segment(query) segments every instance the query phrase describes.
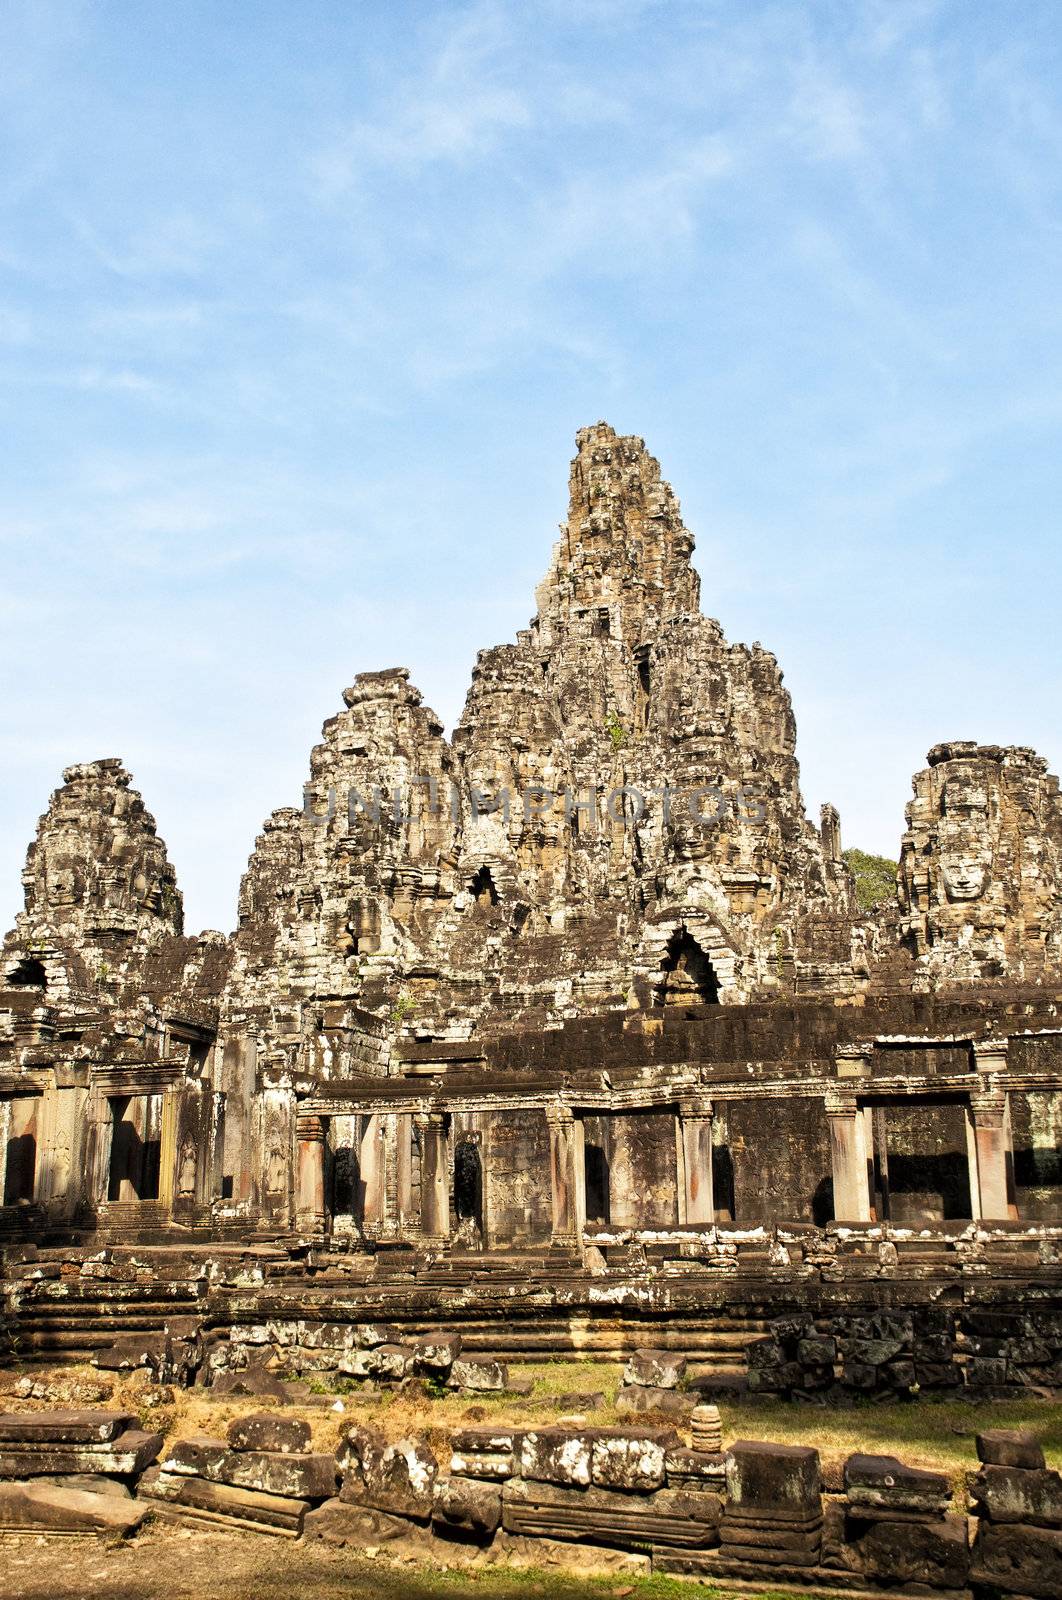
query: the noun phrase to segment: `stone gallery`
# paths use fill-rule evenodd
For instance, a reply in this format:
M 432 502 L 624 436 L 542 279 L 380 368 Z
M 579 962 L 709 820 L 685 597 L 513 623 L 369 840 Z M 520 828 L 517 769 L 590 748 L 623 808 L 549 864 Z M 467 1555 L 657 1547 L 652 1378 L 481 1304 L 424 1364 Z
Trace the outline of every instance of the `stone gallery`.
M 92 1242 L 270 1244 L 295 1263 L 326 1262 L 404 1302 L 439 1275 L 474 1286 L 509 1265 L 565 1306 L 529 1319 L 551 1345 L 624 1348 L 624 1321 L 682 1312 L 692 1329 L 725 1305 L 825 1315 L 843 1283 L 850 1305 L 925 1301 L 901 1287 L 905 1259 L 960 1286 L 932 1305 L 949 1339 L 998 1266 L 995 1314 L 1031 1279 L 1057 1285 L 1062 1196 L 1062 808 L 1057 781 L 1034 750 L 950 739 L 931 749 L 907 809 L 894 899 L 860 912 L 832 806 L 812 825 L 800 797 L 793 710 L 775 657 L 760 645 L 732 645 L 700 608 L 692 538 L 645 443 L 600 423 L 578 434 L 567 514 L 530 624 L 513 643 L 480 652 L 462 717 L 449 740 L 403 669 L 359 673 L 312 753 L 303 803 L 268 817 L 242 880 L 235 934 L 183 932 L 181 891 L 154 822 L 118 758 L 70 766 L 41 821 L 24 870 L 25 908 L 4 943 L 0 980 L 0 1225 L 4 1237 L 56 1248 Z M 943 1383 L 1053 1381 L 1057 1352 L 953 1356 L 923 1362 Z M 826 1358 L 804 1370 L 780 1348 L 772 1382 L 786 1389 L 837 1377 Z M 883 1373 L 853 1360 L 851 1382 L 873 1388 Z

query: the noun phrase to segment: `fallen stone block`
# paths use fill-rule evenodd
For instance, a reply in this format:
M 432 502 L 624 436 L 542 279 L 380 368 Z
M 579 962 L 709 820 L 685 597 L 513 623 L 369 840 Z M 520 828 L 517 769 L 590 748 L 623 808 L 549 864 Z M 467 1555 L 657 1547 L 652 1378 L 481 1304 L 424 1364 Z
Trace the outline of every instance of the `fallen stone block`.
M 726 1454 L 726 1478 L 728 1514 L 741 1510 L 765 1514 L 777 1519 L 798 1519 L 821 1516 L 821 1480 L 818 1452 L 812 1448 L 737 1440 Z
M 668 1486 L 674 1488 L 692 1488 L 711 1487 L 722 1489 L 725 1484 L 726 1468 L 726 1456 L 721 1452 L 712 1452 L 676 1446 L 668 1449 L 665 1458 L 665 1473 Z
M 419 1376 L 445 1378 L 461 1355 L 462 1340 L 459 1334 L 422 1339 L 413 1346 L 413 1374 Z
M 516 1469 L 514 1452 L 519 1449 L 519 1436 L 510 1431 L 487 1429 L 462 1429 L 451 1434 L 451 1474 L 471 1478 L 498 1481 L 513 1477 Z
M 308 1541 L 319 1540 L 333 1546 L 354 1548 L 362 1553 L 385 1545 L 390 1553 L 426 1557 L 433 1549 L 430 1529 L 422 1524 L 372 1508 L 332 1498 L 319 1507 L 308 1512 L 303 1523 L 303 1538 Z
M 631 1386 L 619 1389 L 616 1400 L 616 1411 L 634 1414 L 649 1414 L 671 1416 L 684 1416 L 689 1414 L 695 1405 L 695 1397 L 680 1391 L 658 1387 L 645 1387 Z
M 453 1363 L 448 1381 L 450 1387 L 476 1392 L 502 1392 L 509 1388 L 508 1368 L 502 1363 L 493 1361 L 477 1361 L 460 1357 Z
M 489 1538 L 499 1527 L 501 1519 L 501 1489 L 493 1484 L 458 1478 L 438 1480 L 433 1487 L 432 1522 L 438 1526 L 482 1539 Z
M 539 1482 L 588 1487 L 591 1481 L 591 1444 L 588 1434 L 573 1433 L 570 1429 L 554 1428 L 528 1431 L 521 1436 L 518 1459 L 518 1473 L 521 1478 Z
M 594 1434 L 591 1438 L 591 1482 L 599 1487 L 621 1489 L 636 1492 L 650 1492 L 663 1486 L 665 1481 L 667 1451 L 679 1444 L 677 1436 L 670 1430 L 632 1434 L 611 1432 Z
M 104 1474 L 126 1477 L 141 1473 L 154 1461 L 162 1446 L 164 1436 L 130 1428 L 108 1443 L 40 1444 L 0 1444 L 0 1479 L 16 1479 L 86 1473 L 95 1475 Z
M 856 1453 L 847 1459 L 844 1469 L 844 1485 L 851 1508 L 896 1509 L 942 1516 L 952 1496 L 951 1484 L 945 1475 L 908 1466 L 891 1456 Z
M 962 1590 L 967 1586 L 970 1567 L 970 1554 L 965 1516 L 948 1515 L 931 1521 L 907 1521 L 885 1520 L 868 1524 L 855 1541 L 866 1577 L 886 1585 L 905 1583 L 924 1584 L 934 1588 Z
M 51 1481 L 39 1482 L 0 1482 L 0 1533 L 48 1533 L 59 1534 L 92 1533 L 113 1537 L 127 1537 L 142 1523 L 149 1509 L 129 1498 L 74 1488 Z
M 971 1579 L 974 1583 L 1006 1593 L 1043 1600 L 1057 1600 L 1062 1593 L 1062 1531 L 1011 1524 L 981 1523 L 974 1545 Z
M 339 1356 L 337 1366 L 339 1372 L 349 1376 L 367 1378 L 388 1382 L 398 1382 L 413 1374 L 414 1351 L 411 1346 L 381 1343 L 370 1347 L 343 1351 Z
M 378 1454 L 375 1447 L 361 1455 L 359 1468 L 344 1479 L 340 1497 L 346 1503 L 360 1504 L 376 1510 L 418 1521 L 428 1521 L 432 1513 L 434 1487 L 438 1471 L 436 1459 L 425 1442 L 417 1439 L 407 1439 L 385 1446 Z
M 993 1429 L 984 1431 L 976 1436 L 976 1448 L 979 1461 L 987 1465 L 1028 1470 L 1043 1470 L 1046 1465 L 1043 1449 L 1036 1435 L 1026 1430 Z
M 686 1376 L 687 1361 L 685 1356 L 673 1352 L 642 1349 L 635 1351 L 625 1364 L 623 1371 L 623 1385 L 643 1388 L 676 1389 Z
M 226 1442 L 209 1438 L 176 1441 L 159 1465 L 166 1474 L 195 1476 L 209 1482 L 306 1501 L 324 1500 L 335 1495 L 337 1476 L 334 1457 L 324 1454 L 295 1455 L 262 1451 L 233 1451 Z
M 308 1450 L 311 1435 L 309 1424 L 299 1419 L 279 1417 L 267 1412 L 255 1414 L 233 1420 L 227 1430 L 228 1443 L 235 1451 L 264 1451 L 274 1453 L 302 1453 Z
M 221 1372 L 215 1376 L 210 1391 L 217 1397 L 273 1398 L 287 1403 L 289 1396 L 286 1387 L 276 1376 L 258 1365 L 241 1370 Z
M 101 1474 L 79 1473 L 67 1475 L 55 1475 L 46 1481 L 51 1485 L 67 1488 L 81 1492 L 88 1492 L 106 1494 L 122 1499 L 132 1499 L 132 1490 L 119 1478 Z
M 171 1473 L 163 1468 L 146 1473 L 137 1489 L 140 1501 L 166 1507 L 167 1512 L 198 1521 L 229 1523 L 257 1531 L 296 1537 L 301 1532 L 308 1505 L 305 1500 L 212 1481 L 182 1473 Z
M 970 1490 L 980 1515 L 995 1523 L 1018 1523 L 1049 1528 L 1062 1528 L 1062 1474 L 1047 1470 L 1030 1470 L 986 1464 L 970 1481 Z
M 0 1414 L 0 1444 L 55 1444 L 108 1443 L 135 1425 L 136 1418 L 127 1412 L 99 1410 L 71 1410 L 44 1412 Z
M 502 1526 L 510 1534 L 630 1547 L 663 1545 L 702 1549 L 718 1542 L 723 1501 L 716 1495 L 663 1489 L 642 1497 L 597 1488 L 577 1489 L 518 1479 L 509 1481 L 502 1489 Z

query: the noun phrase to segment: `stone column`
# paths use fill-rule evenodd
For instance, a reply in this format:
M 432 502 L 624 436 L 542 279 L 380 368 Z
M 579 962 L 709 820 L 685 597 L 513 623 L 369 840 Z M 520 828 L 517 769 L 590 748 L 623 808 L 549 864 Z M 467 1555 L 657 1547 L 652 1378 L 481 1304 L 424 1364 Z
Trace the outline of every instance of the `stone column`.
M 80 1131 L 86 1091 L 80 1088 L 50 1086 L 43 1092 L 38 1139 L 38 1200 L 57 1217 L 70 1217 L 78 1198 L 75 1176 L 83 1170 Z
M 414 1214 L 412 1183 L 412 1146 L 413 1116 L 408 1113 L 399 1113 L 396 1117 L 396 1216 L 399 1237 L 406 1237 L 418 1228 L 420 1218 Z
M 363 1192 L 362 1231 L 375 1238 L 384 1226 L 386 1199 L 386 1171 L 383 1116 L 374 1113 L 366 1119 L 359 1146 L 359 1163 Z
M 1011 1215 L 1008 1194 L 1007 1172 L 1008 1138 L 1006 1122 L 1006 1094 L 997 1090 L 971 1093 L 970 1101 L 976 1159 L 976 1173 L 971 1173 L 971 1188 L 976 1181 L 981 1220 L 989 1222 L 1010 1220 Z
M 680 1225 L 712 1226 L 715 1220 L 713 1170 L 713 1107 L 711 1101 L 696 1102 L 684 1101 L 680 1103 L 678 1123 L 680 1166 L 678 1191 Z
M 448 1239 L 450 1234 L 448 1157 L 446 1119 L 443 1113 L 433 1112 L 417 1114 L 417 1124 L 421 1141 L 421 1225 L 423 1234 L 430 1239 Z
M 179 1095 L 177 1090 L 169 1090 L 162 1096 L 160 1143 L 159 1200 L 161 1207 L 168 1211 L 172 1211 L 177 1184 L 176 1166 L 178 1158 L 177 1143 L 177 1130 L 179 1107 Z
M 550 1140 L 550 1167 L 552 1206 L 552 1243 L 565 1248 L 580 1248 L 585 1217 L 585 1160 L 583 1127 L 567 1106 L 552 1105 L 546 1108 Z
M 2 1205 L 6 1181 L 7 1153 L 10 1134 L 11 1110 L 11 1099 L 2 1099 L 0 1103 L 0 1205 Z
M 109 1099 L 98 1089 L 90 1090 L 86 1121 L 86 1140 L 84 1173 L 80 1195 L 93 1211 L 108 1199 L 114 1122 L 113 1109 Z
M 830 1129 L 835 1220 L 861 1223 L 870 1221 L 870 1205 L 865 1127 L 865 1120 L 853 1097 L 832 1092 L 826 1095 L 825 1107 Z
M 325 1124 L 319 1116 L 307 1113 L 298 1114 L 296 1122 L 297 1154 L 296 1181 L 296 1224 L 301 1233 L 316 1235 L 324 1231 L 325 1215 Z

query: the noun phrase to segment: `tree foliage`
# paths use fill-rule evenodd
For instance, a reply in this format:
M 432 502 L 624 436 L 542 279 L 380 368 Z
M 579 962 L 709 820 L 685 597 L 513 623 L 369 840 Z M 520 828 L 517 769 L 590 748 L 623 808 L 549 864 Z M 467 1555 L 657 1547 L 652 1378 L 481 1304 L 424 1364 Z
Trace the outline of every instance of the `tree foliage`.
M 853 848 L 843 851 L 843 859 L 851 871 L 855 880 L 857 904 L 860 910 L 868 911 L 895 896 L 897 865 L 895 861 Z

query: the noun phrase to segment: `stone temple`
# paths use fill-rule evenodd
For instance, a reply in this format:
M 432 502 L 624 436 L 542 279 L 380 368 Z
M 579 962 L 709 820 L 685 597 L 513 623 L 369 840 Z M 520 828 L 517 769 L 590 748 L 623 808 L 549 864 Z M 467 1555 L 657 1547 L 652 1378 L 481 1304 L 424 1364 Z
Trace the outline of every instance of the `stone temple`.
M 118 758 L 69 766 L 27 852 L 22 911 L 0 961 L 0 1237 L 48 1251 L 134 1243 L 164 1276 L 179 1247 L 262 1265 L 240 1300 L 219 1267 L 199 1308 L 220 1326 L 255 1316 L 255 1293 L 285 1295 L 302 1316 L 333 1289 L 421 1320 L 456 1294 L 487 1348 L 625 1349 L 645 1321 L 683 1327 L 687 1341 L 740 1369 L 745 1336 L 784 1311 L 818 1318 L 890 1304 L 914 1321 L 901 1377 L 920 1385 L 1059 1383 L 1059 1350 L 964 1346 L 975 1313 L 1003 1317 L 1010 1337 L 1029 1303 L 1057 1310 L 1062 1249 L 1062 799 L 1043 759 L 1029 749 L 948 739 L 931 749 L 904 817 L 895 899 L 868 913 L 858 909 L 833 807 L 812 823 L 801 800 L 793 710 L 776 657 L 760 645 L 732 644 L 701 610 L 691 532 L 645 443 L 600 423 L 578 434 L 568 512 L 526 630 L 478 656 L 462 717 L 449 739 L 403 668 L 359 673 L 311 754 L 304 800 L 267 818 L 242 880 L 235 933 L 185 934 L 179 885 L 154 821 Z M 78 1348 L 75 1333 L 37 1328 L 26 1303 L 19 1314 L 40 1349 Z M 779 1390 L 815 1381 L 789 1360 Z

